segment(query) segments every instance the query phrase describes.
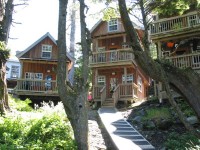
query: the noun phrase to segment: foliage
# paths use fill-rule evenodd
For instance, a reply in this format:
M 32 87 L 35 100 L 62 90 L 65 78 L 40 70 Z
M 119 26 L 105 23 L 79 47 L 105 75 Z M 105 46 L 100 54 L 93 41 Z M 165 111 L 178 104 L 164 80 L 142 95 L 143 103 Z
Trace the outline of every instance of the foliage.
M 9 56 L 10 52 L 10 50 L 6 48 L 6 47 L 5 43 L 0 41 L 0 63 L 5 63 Z
M 192 108 L 191 107 L 185 100 L 181 99 L 177 100 L 177 103 L 181 110 L 182 110 L 186 117 L 195 116 L 196 115 Z
M 169 149 L 184 150 L 184 149 L 193 150 L 191 149 L 196 147 L 198 148 L 200 144 L 200 140 L 195 136 L 192 134 L 188 132 L 187 133 L 181 134 L 175 133 L 171 133 L 168 138 L 169 139 L 165 142 L 165 146 L 166 146 L 168 150 Z
M 143 120 L 151 120 L 154 119 L 152 120 L 157 119 L 167 119 L 171 118 L 171 115 L 168 108 L 164 107 L 161 107 L 157 108 L 151 108 L 145 111 L 148 113 L 143 117 Z
M 26 112 L 22 113 L 18 112 L 5 118 L 0 118 L 0 150 L 14 150 L 18 149 L 23 150 L 31 149 L 29 150 L 41 150 L 46 149 L 51 150 L 56 149 L 69 150 L 73 150 L 77 149 L 72 135 L 72 129 L 69 122 L 64 114 L 59 112 L 64 112 L 62 103 L 57 106 L 53 106 L 46 103 L 38 111 L 34 112 Z
M 188 9 L 194 10 L 199 7 L 199 6 L 200 1 L 198 0 L 189 0 L 191 1 L 185 0 L 172 0 L 174 1 L 168 0 L 157 0 L 153 2 L 158 3 L 160 3 L 159 7 L 156 7 L 155 11 L 158 12 L 158 13 L 161 18 L 166 17 L 176 16 L 177 15 L 181 15 L 188 10 L 190 10 Z
M 33 102 L 29 99 L 27 99 L 23 101 L 17 98 L 15 98 L 10 95 L 9 96 L 9 100 L 10 106 L 14 109 L 15 109 L 19 111 L 33 111 L 33 108 L 28 104 L 30 104 Z
M 111 19 L 120 17 L 119 16 L 119 12 L 117 11 L 118 10 L 112 7 L 110 7 L 106 8 L 103 12 L 103 20 L 106 21 L 104 20 L 109 21 Z

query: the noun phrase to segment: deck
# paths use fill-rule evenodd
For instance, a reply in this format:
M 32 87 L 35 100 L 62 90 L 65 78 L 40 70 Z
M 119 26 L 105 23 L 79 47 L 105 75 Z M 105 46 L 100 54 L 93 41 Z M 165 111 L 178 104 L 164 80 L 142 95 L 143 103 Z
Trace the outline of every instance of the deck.
M 130 48 L 123 48 L 125 49 L 109 50 L 97 52 L 93 52 L 91 56 L 90 57 L 90 62 L 89 60 L 90 66 L 91 67 L 98 67 L 113 66 L 124 65 L 128 65 L 133 63 L 134 57 L 133 53 L 131 51 L 133 50 Z
M 23 95 L 40 96 L 58 96 L 57 84 L 56 80 L 39 80 L 23 79 L 17 79 L 17 85 L 14 90 L 14 93 L 18 95 Z
M 113 103 L 114 107 L 116 105 L 118 101 L 119 101 L 136 100 L 138 97 L 138 86 L 134 83 L 131 83 L 127 84 L 118 84 L 114 90 L 112 95 Z M 94 86 L 93 90 L 94 100 L 94 101 L 98 101 L 102 103 L 101 104 L 102 106 L 104 102 L 105 102 L 108 97 L 107 96 L 106 90 L 106 86 Z
M 199 12 L 195 11 L 184 15 L 168 18 L 162 19 L 160 19 L 151 23 L 150 28 L 150 35 L 152 40 L 157 40 L 161 38 L 166 38 L 168 37 L 173 38 L 174 35 L 178 36 L 182 36 L 185 37 L 187 33 L 188 36 L 195 35 L 197 31 L 200 31 L 200 19 Z

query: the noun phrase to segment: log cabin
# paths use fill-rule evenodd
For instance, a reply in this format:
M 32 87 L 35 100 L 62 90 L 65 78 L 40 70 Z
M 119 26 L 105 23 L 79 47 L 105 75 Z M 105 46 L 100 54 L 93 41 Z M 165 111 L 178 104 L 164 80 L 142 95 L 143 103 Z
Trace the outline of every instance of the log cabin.
M 56 41 L 51 35 L 48 31 L 46 34 L 45 34 L 26 49 L 23 51 L 19 52 L 18 51 L 16 55 L 19 60 L 21 65 L 20 76 L 17 80 L 17 85 L 15 89 L 15 93 L 19 96 L 58 96 L 57 85 L 57 75 L 56 70 L 57 72 L 58 52 L 58 47 Z M 67 52 L 67 62 L 66 62 L 68 70 L 67 69 L 66 75 L 68 75 L 69 70 L 70 70 L 74 60 Z
M 157 45 L 157 55 L 158 59 L 164 59 L 168 60 L 171 64 L 179 68 L 185 68 L 189 67 L 193 69 L 197 72 L 200 73 L 200 16 L 198 11 L 193 11 L 182 15 L 173 17 L 167 18 L 158 19 L 158 16 L 156 17 L 157 19 L 151 23 L 150 28 L 150 37 L 151 41 Z M 163 99 L 167 97 L 163 87 L 161 83 L 158 83 L 155 91 L 155 95 L 159 97 L 159 99 Z
M 141 69 L 134 60 L 134 56 L 131 48 L 129 42 L 130 41 L 126 34 L 126 33 L 120 18 L 116 19 L 112 19 L 108 22 L 106 21 L 100 20 L 95 24 L 91 30 L 92 44 L 92 52 L 90 58 L 90 67 L 92 71 L 92 94 L 94 102 L 98 102 L 101 103 L 101 106 L 116 106 L 118 101 L 123 101 L 126 103 L 129 101 L 134 102 L 132 101 L 145 100 L 148 95 L 148 90 L 150 79 Z M 143 31 L 140 27 L 133 23 L 134 26 L 139 38 L 141 39 L 143 35 Z

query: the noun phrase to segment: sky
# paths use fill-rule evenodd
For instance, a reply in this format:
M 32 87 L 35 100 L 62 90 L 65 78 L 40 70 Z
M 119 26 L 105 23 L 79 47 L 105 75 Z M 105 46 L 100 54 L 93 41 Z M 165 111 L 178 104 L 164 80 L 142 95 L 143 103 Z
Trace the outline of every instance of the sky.
M 20 51 L 24 50 L 36 41 L 42 36 L 46 33 L 48 32 L 55 38 L 53 39 L 57 39 L 58 21 L 58 11 L 59 5 L 58 0 L 29 0 L 27 6 L 19 6 L 15 7 L 15 11 L 13 17 L 13 21 L 19 23 L 21 24 L 19 24 L 13 23 L 11 27 L 8 44 L 8 48 L 12 49 L 11 50 L 11 56 L 15 55 L 16 51 Z M 98 20 L 93 19 L 89 24 L 88 28 L 90 29 Z M 19 3 L 19 0 L 15 0 L 15 3 Z M 95 12 L 93 8 L 95 7 L 91 7 L 93 13 Z M 79 30 L 79 28 L 76 29 Z

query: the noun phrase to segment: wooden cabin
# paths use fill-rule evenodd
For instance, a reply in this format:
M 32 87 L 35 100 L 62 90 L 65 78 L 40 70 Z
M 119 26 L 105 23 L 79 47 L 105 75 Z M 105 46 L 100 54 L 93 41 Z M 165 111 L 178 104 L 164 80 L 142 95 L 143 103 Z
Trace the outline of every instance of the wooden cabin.
M 92 95 L 95 102 L 101 102 L 101 106 L 115 106 L 119 100 L 124 102 L 142 100 L 146 99 L 148 90 L 149 83 L 150 79 L 145 74 L 139 67 L 135 61 L 134 56 L 131 49 L 129 45 L 129 40 L 124 29 L 121 19 L 111 19 L 109 22 L 100 20 L 101 21 L 97 22 L 91 30 L 92 42 L 93 43 L 92 48 L 92 53 L 90 57 L 90 65 L 92 72 Z M 142 29 L 134 24 L 136 30 L 139 37 L 142 37 L 143 33 Z
M 57 73 L 58 51 L 58 47 L 55 39 L 48 32 L 23 51 L 17 53 L 16 56 L 17 56 L 19 60 L 21 65 L 20 76 L 17 80 L 17 85 L 15 89 L 15 93 L 20 96 L 22 95 L 39 96 L 58 96 L 57 85 Z M 73 59 L 67 53 L 67 61 L 68 71 L 69 71 L 72 65 L 73 61 Z M 68 75 L 68 72 L 65 73 Z
M 158 19 L 151 24 L 150 27 L 150 40 L 157 45 L 158 53 L 158 58 L 161 59 L 165 59 L 167 60 L 175 66 L 181 68 L 185 68 L 190 67 L 196 71 L 196 72 L 200 73 L 200 16 L 198 11 L 194 11 L 183 15 L 169 18 Z M 165 98 L 166 97 L 165 92 L 162 93 L 164 94 L 157 92 L 159 93 L 155 93 L 161 98 Z M 158 91 L 163 91 L 162 86 L 160 83 L 158 86 Z

